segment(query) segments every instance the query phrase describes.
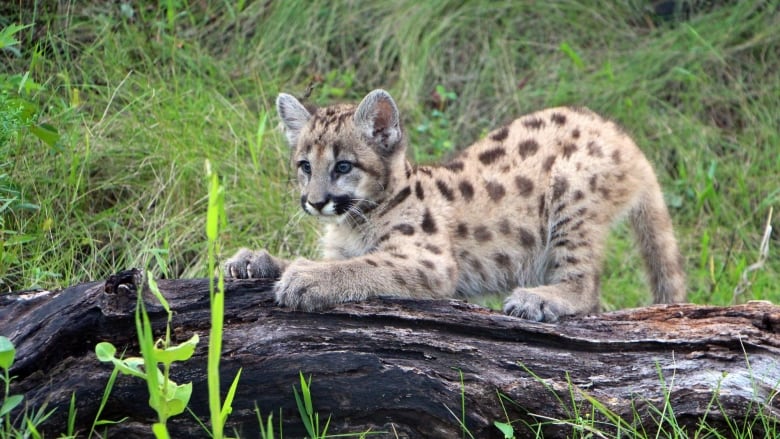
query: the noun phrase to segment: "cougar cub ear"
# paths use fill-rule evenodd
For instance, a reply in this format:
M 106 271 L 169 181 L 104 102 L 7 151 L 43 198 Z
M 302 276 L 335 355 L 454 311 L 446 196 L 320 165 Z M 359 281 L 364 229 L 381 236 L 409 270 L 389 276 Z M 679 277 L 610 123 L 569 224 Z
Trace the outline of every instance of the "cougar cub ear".
M 379 146 L 384 154 L 393 154 L 401 142 L 402 134 L 398 109 L 390 94 L 380 88 L 368 94 L 360 103 L 353 117 L 355 125 L 359 132 Z
M 277 111 L 284 125 L 284 132 L 291 147 L 295 147 L 300 131 L 312 115 L 307 110 L 294 96 L 284 93 L 280 93 L 276 100 Z

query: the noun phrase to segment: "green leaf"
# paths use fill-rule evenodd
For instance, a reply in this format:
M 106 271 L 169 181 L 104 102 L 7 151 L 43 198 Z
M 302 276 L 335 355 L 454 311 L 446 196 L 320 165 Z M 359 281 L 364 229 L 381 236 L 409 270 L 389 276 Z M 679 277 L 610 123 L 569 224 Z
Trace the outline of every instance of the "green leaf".
M 170 314 L 171 310 L 169 304 L 165 298 L 160 291 L 151 271 L 147 271 L 148 286 L 153 295 L 157 298 L 167 313 Z
M 168 365 L 175 361 L 185 361 L 191 358 L 199 341 L 199 336 L 195 333 L 190 339 L 178 345 L 169 347 L 164 349 L 154 348 L 156 361 Z
M 311 397 L 310 387 L 311 377 L 309 378 L 308 383 L 305 379 L 302 373 L 303 372 L 299 372 L 301 385 L 301 392 L 302 392 L 305 404 L 306 412 L 311 415 L 314 411 L 313 409 L 313 405 Z
M 494 426 L 500 430 L 504 436 L 504 439 L 514 439 L 514 430 L 511 424 L 505 423 L 504 422 L 494 421 Z
M 144 362 L 143 358 L 137 357 L 130 357 L 122 360 L 115 358 L 111 360 L 111 361 L 119 371 L 127 375 L 135 376 L 142 379 L 146 379 L 147 375 L 144 366 Z
M 4 336 L 0 336 L 0 368 L 8 370 L 14 362 L 16 350 L 10 339 Z
M 577 68 L 582 69 L 586 66 L 585 65 L 582 59 L 577 53 L 568 43 L 564 41 L 560 46 L 560 50 L 566 54 Z
M 102 362 L 111 362 L 115 359 L 116 349 L 110 342 L 101 342 L 96 345 L 95 350 L 97 358 Z
M 54 127 L 48 124 L 40 124 L 36 125 L 34 124 L 29 127 L 30 132 L 39 139 L 51 147 L 54 147 L 61 136 Z
M 225 399 L 221 412 L 221 423 L 225 424 L 228 417 L 232 411 L 232 404 L 237 388 L 242 369 L 240 368 L 235 377 L 230 387 Z
M 31 26 L 30 24 L 26 25 L 20 25 L 12 24 L 0 30 L 0 49 L 6 48 L 6 47 L 14 45 L 19 44 L 19 41 L 14 38 L 14 35 L 18 33 L 18 32 Z
M 308 434 L 313 438 L 317 436 L 310 419 L 310 413 L 306 411 L 304 404 L 294 384 L 293 386 L 294 396 L 299 413 L 301 419 Z
M 173 384 L 175 385 L 169 387 L 169 392 L 166 392 L 166 413 L 167 417 L 175 416 L 182 413 L 185 409 L 191 397 L 192 391 L 192 383 L 188 383 L 180 385 Z
M 17 394 L 15 395 L 11 395 L 5 398 L 3 402 L 2 406 L 0 406 L 0 417 L 4 416 L 9 413 L 23 401 L 23 395 Z

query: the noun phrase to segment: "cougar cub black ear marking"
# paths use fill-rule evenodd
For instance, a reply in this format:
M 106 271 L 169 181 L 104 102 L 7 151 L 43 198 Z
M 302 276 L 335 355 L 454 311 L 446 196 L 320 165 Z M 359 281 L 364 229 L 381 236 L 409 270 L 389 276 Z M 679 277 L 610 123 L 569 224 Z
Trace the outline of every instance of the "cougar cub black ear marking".
M 402 133 L 398 109 L 392 97 L 385 90 L 377 89 L 368 94 L 360 103 L 354 115 L 354 122 L 359 132 L 381 148 L 383 153 L 390 154 L 394 152 L 401 143 Z
M 286 137 L 290 146 L 294 147 L 297 141 L 298 136 L 301 130 L 311 116 L 308 110 L 293 96 L 285 93 L 280 93 L 276 100 L 277 111 L 283 123 Z

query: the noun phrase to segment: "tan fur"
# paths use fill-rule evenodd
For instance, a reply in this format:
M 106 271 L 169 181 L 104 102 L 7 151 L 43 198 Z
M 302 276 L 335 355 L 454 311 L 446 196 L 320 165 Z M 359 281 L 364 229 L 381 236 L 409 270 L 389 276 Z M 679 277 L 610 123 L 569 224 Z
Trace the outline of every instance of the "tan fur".
M 685 301 L 685 280 L 671 222 L 653 169 L 637 146 L 617 125 L 585 109 L 557 107 L 521 117 L 469 147 L 449 163 L 438 167 L 412 167 L 405 158 L 406 147 L 397 108 L 388 93 L 376 89 L 357 106 L 343 105 L 321 108 L 310 114 L 294 97 L 282 93 L 276 103 L 292 148 L 292 165 L 297 167 L 304 211 L 324 219 L 323 261 L 297 260 L 292 262 L 244 249 L 225 263 L 226 273 L 234 277 L 280 277 L 275 288 L 279 304 L 305 310 L 318 310 L 340 303 L 381 295 L 421 298 L 468 297 L 485 294 L 507 294 L 504 310 L 509 314 L 537 321 L 554 321 L 563 316 L 599 311 L 599 280 L 606 237 L 613 221 L 628 213 L 647 266 L 656 303 Z

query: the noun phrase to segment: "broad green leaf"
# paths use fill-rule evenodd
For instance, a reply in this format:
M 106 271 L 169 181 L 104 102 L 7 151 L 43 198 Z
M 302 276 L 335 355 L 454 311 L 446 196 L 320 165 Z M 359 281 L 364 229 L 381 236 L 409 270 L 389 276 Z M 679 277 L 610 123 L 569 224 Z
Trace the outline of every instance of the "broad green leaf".
M 6 370 L 10 368 L 14 361 L 15 357 L 15 348 L 10 339 L 4 336 L 0 336 L 0 368 L 4 369 Z
M 95 349 L 96 355 L 99 360 L 103 362 L 110 362 L 114 360 L 116 352 L 116 348 L 111 343 L 107 342 L 101 342 L 96 345 Z
M 144 362 L 142 358 L 138 357 L 130 357 L 122 360 L 115 358 L 111 360 L 114 365 L 123 373 L 129 375 L 138 377 L 142 379 L 146 379 L 147 375 L 144 368 Z
M 60 135 L 55 128 L 50 125 L 46 124 L 40 124 L 36 125 L 34 124 L 29 127 L 30 132 L 34 135 L 39 139 L 51 147 L 54 147 L 59 139 L 60 139 Z
M 154 348 L 156 360 L 161 363 L 169 365 L 175 361 L 185 361 L 191 358 L 199 341 L 199 336 L 195 334 L 189 339 L 181 344 L 163 349 L 156 347 Z
M 504 439 L 514 439 L 515 436 L 513 427 L 509 424 L 504 422 L 494 421 L 494 426 L 499 429 L 504 436 Z
M 167 416 L 175 416 L 182 413 L 185 409 L 191 397 L 192 391 L 192 383 L 186 383 L 186 384 L 174 386 L 174 391 L 170 399 L 167 399 L 166 403 L 167 407 Z
M 16 395 L 11 395 L 7 397 L 3 402 L 2 406 L 0 406 L 0 417 L 4 416 L 9 413 L 23 401 L 23 395 L 15 394 Z

